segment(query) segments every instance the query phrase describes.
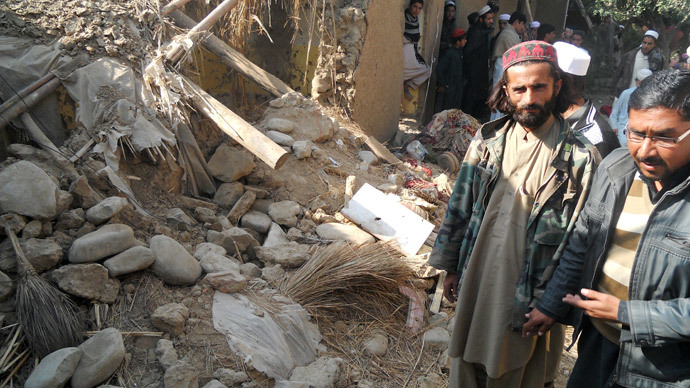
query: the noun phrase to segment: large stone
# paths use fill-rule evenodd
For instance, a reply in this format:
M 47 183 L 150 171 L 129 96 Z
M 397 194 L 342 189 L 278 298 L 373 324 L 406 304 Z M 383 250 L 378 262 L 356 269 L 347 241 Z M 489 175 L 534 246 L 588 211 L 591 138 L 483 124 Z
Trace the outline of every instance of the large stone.
M 44 357 L 38 365 L 34 369 L 25 382 L 24 388 L 62 388 L 72 376 L 81 358 L 82 352 L 79 348 L 72 347 L 57 350 Z
M 29 145 L 16 143 L 8 146 L 7 150 L 9 154 L 19 159 L 31 162 L 40 168 L 55 180 L 60 181 L 59 186 L 65 186 L 78 177 L 78 173 L 73 163 L 63 157 L 58 157 L 54 154 L 44 150 Z
M 355 245 L 361 245 L 367 243 L 373 243 L 375 240 L 373 236 L 356 226 L 337 223 L 327 223 L 316 226 L 316 232 L 322 239 L 329 240 L 342 240 L 347 241 Z
M 44 219 L 54 219 L 59 213 L 58 204 L 59 188 L 44 171 L 32 163 L 25 161 L 19 161 L 0 171 L 0 214 L 9 213 L 15 213 L 33 218 Z
M 152 251 L 146 247 L 139 246 L 135 246 L 105 261 L 103 264 L 108 270 L 110 276 L 115 277 L 142 270 L 151 266 L 155 260 L 155 258 Z
M 214 154 L 208 162 L 208 166 L 211 173 L 214 177 L 224 182 L 233 182 L 249 174 L 255 168 L 255 164 L 253 158 L 249 153 L 235 149 L 226 144 L 221 144 L 216 150 Z
M 0 271 L 0 302 L 7 300 L 11 296 L 14 289 L 14 286 L 11 278 L 4 273 Z
M 304 140 L 311 140 L 319 143 L 328 140 L 334 135 L 336 127 L 330 117 L 322 113 L 318 105 L 310 99 L 306 98 L 298 92 L 294 92 L 285 94 L 279 98 L 270 101 L 269 106 L 265 112 L 264 118 L 261 125 L 267 128 L 267 123 L 274 118 L 279 118 L 289 120 L 294 124 L 294 130 L 291 134 L 295 139 Z
M 244 276 L 249 279 L 255 278 L 259 278 L 262 274 L 261 270 L 256 264 L 252 263 L 243 263 L 240 267 L 240 273 Z
M 72 376 L 71 383 L 72 388 L 92 388 L 112 375 L 117 369 L 125 356 L 125 350 L 121 333 L 115 327 L 102 330 L 79 346 L 79 348 L 83 353 L 74 373 Z
M 200 260 L 205 256 L 210 253 L 222 256 L 225 256 L 227 253 L 226 249 L 219 245 L 207 242 L 202 242 L 196 246 L 193 256 L 199 260 Z
M 249 376 L 244 372 L 240 371 L 236 371 L 228 368 L 220 368 L 214 371 L 213 377 L 218 380 L 225 385 L 229 387 L 234 387 L 245 382 L 249 380 Z
M 114 196 L 105 199 L 86 211 L 86 219 L 95 225 L 101 224 L 107 221 L 115 215 L 126 208 L 129 203 L 127 199 L 125 198 Z
M 183 361 L 178 361 L 165 371 L 164 378 L 163 377 L 164 388 L 198 388 L 198 373 L 195 368 Z
M 151 318 L 152 325 L 159 330 L 174 336 L 178 336 L 184 333 L 185 324 L 189 316 L 189 311 L 187 307 L 179 303 L 170 303 L 159 307 L 152 313 Z
M 365 351 L 369 354 L 380 356 L 385 355 L 388 347 L 388 339 L 386 335 L 382 333 L 375 333 L 369 337 L 365 340 L 364 347 Z
M 377 157 L 374 153 L 370 151 L 363 150 L 358 152 L 358 156 L 360 160 L 369 165 L 374 165 L 378 162 L 378 158 Z
M 282 146 L 291 147 L 295 140 L 292 136 L 281 132 L 275 131 L 267 131 L 266 136 L 277 144 Z
M 120 253 L 135 245 L 136 242 L 132 228 L 123 224 L 108 224 L 91 233 L 85 235 L 75 240 L 70 248 L 68 255 L 69 261 L 73 263 L 79 263 L 94 262 L 106 257 Z
M 272 131 L 276 131 L 284 133 L 291 133 L 295 128 L 293 123 L 289 120 L 278 118 L 274 118 L 269 120 L 265 125 L 266 129 Z
M 66 212 L 62 213 L 58 216 L 58 220 L 55 226 L 56 231 L 57 230 L 78 229 L 84 224 L 85 220 L 85 211 L 81 208 L 76 208 Z
M 244 192 L 244 187 L 242 183 L 238 182 L 233 182 L 229 183 L 225 183 L 221 184 L 215 194 L 213 200 L 218 204 L 230 208 L 237 202 Z
M 108 270 L 102 265 L 94 263 L 88 264 L 76 264 L 63 266 L 52 272 L 53 279 L 57 282 L 59 288 L 68 293 L 82 298 L 88 300 L 96 300 L 105 303 L 113 303 L 116 301 L 120 286 L 119 280 L 108 277 Z
M 287 235 L 277 223 L 272 223 L 269 230 L 267 235 L 262 245 L 264 247 L 269 247 L 267 248 L 279 246 L 289 243 L 290 241 L 287 236 Z
M 268 213 L 271 218 L 277 223 L 281 225 L 285 225 L 291 227 L 296 226 L 298 221 L 297 217 L 301 212 L 301 208 L 298 203 L 293 201 L 288 200 L 286 201 L 276 202 L 269 205 Z
M 6 236 L 5 227 L 9 227 L 16 235 L 24 228 L 27 223 L 26 218 L 20 215 L 13 213 L 8 213 L 0 216 L 0 236 Z
M 157 343 L 155 353 L 158 360 L 165 369 L 167 369 L 173 365 L 177 361 L 178 357 L 177 353 L 174 347 L 173 342 L 167 339 L 160 339 Z
M 279 264 L 284 268 L 290 268 L 299 267 L 311 258 L 309 251 L 311 246 L 301 244 L 294 242 L 290 242 L 286 244 L 273 247 L 255 247 L 256 258 L 268 265 Z
M 233 293 L 238 292 L 244 288 L 247 284 L 247 279 L 239 273 L 239 271 L 230 270 L 222 272 L 210 273 L 205 276 L 204 281 L 209 284 L 212 288 L 221 292 L 230 294 Z
M 213 253 L 208 253 L 201 258 L 199 262 L 203 270 L 208 274 L 212 273 L 230 271 L 239 271 L 240 267 L 239 263 L 237 260 L 229 258 L 225 256 Z
M 84 209 L 88 209 L 94 206 L 103 200 L 103 196 L 97 192 L 90 186 L 86 177 L 85 176 L 81 176 L 71 184 L 69 190 L 74 199 L 75 205 L 79 206 Z
M 202 269 L 199 263 L 181 244 L 167 236 L 162 235 L 158 235 L 151 238 L 150 248 L 154 255 L 155 259 L 152 268 L 156 276 L 160 278 L 166 283 L 174 285 L 186 285 L 194 283 L 201 275 Z
M 230 252 L 236 252 L 238 248 L 240 252 L 245 252 L 250 247 L 259 245 L 258 241 L 248 232 L 238 227 L 232 227 L 232 228 L 224 230 L 220 232 L 209 230 L 207 234 L 207 241 L 221 246 Z
M 267 214 L 256 211 L 250 211 L 242 216 L 240 224 L 243 227 L 252 229 L 260 233 L 267 233 L 273 222 L 271 218 Z
M 436 346 L 442 348 L 447 347 L 450 340 L 450 335 L 448 331 L 443 327 L 435 327 L 425 332 L 423 336 L 424 342 L 430 346 Z
M 62 260 L 63 254 L 63 249 L 59 244 L 52 240 L 46 239 L 36 239 L 32 238 L 20 242 L 20 245 L 25 255 L 35 270 L 40 273 L 53 268 Z M 12 268 L 16 268 L 16 262 L 14 267 Z
M 251 191 L 246 191 L 241 197 L 233 206 L 227 216 L 228 219 L 231 224 L 236 225 L 239 220 L 251 207 L 253 203 L 256 198 L 255 192 Z
M 215 211 L 211 209 L 199 206 L 194 209 L 194 217 L 199 223 L 214 222 L 216 215 Z
M 311 147 L 313 143 L 311 141 L 303 140 L 299 140 L 292 143 L 292 148 L 293 152 L 298 159 L 303 159 L 307 158 L 311 156 Z
M 190 226 L 193 226 L 197 224 L 196 220 L 186 214 L 182 209 L 178 208 L 170 208 L 166 214 L 166 219 L 169 225 L 173 226 L 181 230 L 188 230 Z
M 41 236 L 43 228 L 43 223 L 39 220 L 32 220 L 26 224 L 23 230 L 21 235 L 23 239 L 37 238 Z M 66 213 L 62 213 L 59 217 Z
M 267 266 L 262 269 L 261 277 L 268 282 L 276 284 L 280 283 L 283 279 L 285 275 L 285 270 L 279 265 L 275 265 L 273 266 Z
M 299 382 L 304 382 L 308 383 L 315 388 L 330 388 L 338 386 L 339 381 L 343 378 L 342 373 L 343 360 L 339 358 L 331 358 L 323 356 L 306 366 L 294 368 L 290 377 L 290 381 Z
M 215 379 L 211 380 L 202 387 L 203 388 L 229 388 L 225 385 L 223 384 L 218 380 Z

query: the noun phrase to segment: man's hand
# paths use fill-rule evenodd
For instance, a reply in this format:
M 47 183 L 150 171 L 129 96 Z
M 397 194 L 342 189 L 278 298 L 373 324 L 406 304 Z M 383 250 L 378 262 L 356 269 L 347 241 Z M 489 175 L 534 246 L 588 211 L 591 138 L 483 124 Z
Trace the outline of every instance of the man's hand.
M 613 321 L 617 321 L 617 316 L 620 300 L 616 297 L 589 289 L 581 289 L 581 294 L 588 298 L 588 300 L 584 300 L 578 295 L 567 294 L 562 300 L 567 303 L 580 308 L 590 317 L 604 319 Z
M 556 321 L 552 318 L 544 314 L 536 308 L 534 308 L 528 313 L 524 316 L 529 319 L 523 326 L 522 333 L 522 337 L 524 338 L 532 336 L 537 335 L 541 336 L 548 332 Z
M 444 289 L 443 295 L 451 302 L 455 302 L 457 299 L 457 293 L 458 281 L 459 281 L 457 273 L 452 273 L 448 272 L 445 279 L 443 283 Z

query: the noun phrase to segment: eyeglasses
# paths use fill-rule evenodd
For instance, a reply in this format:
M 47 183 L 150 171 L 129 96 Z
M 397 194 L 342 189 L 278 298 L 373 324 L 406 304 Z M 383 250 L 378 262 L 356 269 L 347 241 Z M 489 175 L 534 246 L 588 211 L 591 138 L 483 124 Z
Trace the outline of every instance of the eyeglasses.
M 635 131 L 631 131 L 627 126 L 625 130 L 627 134 L 628 140 L 633 143 L 642 143 L 647 137 L 657 146 L 664 148 L 671 148 L 681 141 L 689 135 L 690 135 L 690 128 L 678 137 L 674 138 L 673 137 L 655 136 L 648 136 L 644 134 Z

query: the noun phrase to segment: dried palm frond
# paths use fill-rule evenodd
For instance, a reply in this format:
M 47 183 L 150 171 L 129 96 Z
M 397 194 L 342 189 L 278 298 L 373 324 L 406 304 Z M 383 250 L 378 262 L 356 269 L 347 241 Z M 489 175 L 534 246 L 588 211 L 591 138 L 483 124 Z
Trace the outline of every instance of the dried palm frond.
M 405 313 L 406 298 L 399 292 L 399 287 L 414 275 L 412 270 L 407 264 L 403 255 L 385 243 L 377 243 L 360 246 L 354 246 L 340 242 L 318 249 L 310 260 L 301 267 L 281 285 L 281 291 L 303 306 L 315 316 L 330 314 L 352 314 L 365 315 L 378 320 L 389 318 L 396 312 Z

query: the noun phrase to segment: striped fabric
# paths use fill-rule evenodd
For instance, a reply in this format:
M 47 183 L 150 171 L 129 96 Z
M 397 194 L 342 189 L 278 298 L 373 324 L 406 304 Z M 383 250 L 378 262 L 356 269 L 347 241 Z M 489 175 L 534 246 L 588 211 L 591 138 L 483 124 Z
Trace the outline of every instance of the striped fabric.
M 641 181 L 638 173 L 628 193 L 624 207 L 617 224 L 612 243 L 605 261 L 601 278 L 597 286 L 597 291 L 612 295 L 622 300 L 628 300 L 628 290 L 630 277 L 634 259 L 639 241 L 654 205 L 653 205 L 646 184 Z M 593 324 L 605 338 L 619 345 L 621 325 L 614 322 L 592 318 Z
M 404 36 L 408 38 L 412 43 L 418 43 L 421 37 L 420 31 L 420 27 L 418 17 L 413 16 L 405 9 L 405 25 Z

